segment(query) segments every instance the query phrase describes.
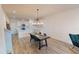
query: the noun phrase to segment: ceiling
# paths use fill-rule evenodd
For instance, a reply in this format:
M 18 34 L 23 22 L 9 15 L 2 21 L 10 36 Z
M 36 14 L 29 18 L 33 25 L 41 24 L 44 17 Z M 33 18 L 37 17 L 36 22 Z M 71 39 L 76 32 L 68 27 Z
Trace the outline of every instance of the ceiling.
M 66 4 L 6 4 L 2 5 L 3 9 L 8 17 L 11 18 L 14 16 L 18 19 L 27 19 L 31 18 L 35 19 L 36 15 L 36 9 L 39 9 L 39 15 L 38 15 L 40 19 L 44 19 L 42 18 L 47 17 L 54 14 L 64 11 L 76 8 L 79 8 L 79 5 L 75 4 L 68 4 L 70 5 Z M 15 10 L 15 14 L 13 13 Z

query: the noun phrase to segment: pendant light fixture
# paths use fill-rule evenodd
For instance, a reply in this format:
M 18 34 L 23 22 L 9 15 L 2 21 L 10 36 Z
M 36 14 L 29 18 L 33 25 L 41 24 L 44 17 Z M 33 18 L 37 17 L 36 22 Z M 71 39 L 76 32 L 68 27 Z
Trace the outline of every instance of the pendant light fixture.
M 39 14 L 39 9 L 36 9 L 36 18 L 33 24 L 34 25 L 43 25 L 43 22 L 40 22 L 38 14 Z

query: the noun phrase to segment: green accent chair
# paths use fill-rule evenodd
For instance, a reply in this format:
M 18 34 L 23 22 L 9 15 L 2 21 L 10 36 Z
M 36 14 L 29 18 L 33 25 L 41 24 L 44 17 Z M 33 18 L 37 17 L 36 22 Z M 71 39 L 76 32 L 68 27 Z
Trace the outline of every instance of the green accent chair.
M 69 34 L 69 35 L 74 46 L 79 47 L 79 34 Z

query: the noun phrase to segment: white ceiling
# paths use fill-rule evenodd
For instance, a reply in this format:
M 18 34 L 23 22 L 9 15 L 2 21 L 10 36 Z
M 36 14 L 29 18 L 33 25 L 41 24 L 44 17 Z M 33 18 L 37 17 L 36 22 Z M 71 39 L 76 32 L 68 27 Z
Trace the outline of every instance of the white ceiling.
M 6 4 L 2 5 L 3 9 L 9 18 L 13 17 L 13 12 L 11 11 L 15 10 L 16 11 L 15 16 L 19 19 L 25 18 L 26 19 L 31 18 L 35 18 L 36 16 L 36 10 L 38 7 L 39 11 L 39 18 L 47 17 L 54 14 L 64 11 L 76 8 L 79 8 L 79 5 L 75 4 L 71 4 L 67 5 L 63 4 L 59 5 L 61 4 L 54 5 L 56 4 Z

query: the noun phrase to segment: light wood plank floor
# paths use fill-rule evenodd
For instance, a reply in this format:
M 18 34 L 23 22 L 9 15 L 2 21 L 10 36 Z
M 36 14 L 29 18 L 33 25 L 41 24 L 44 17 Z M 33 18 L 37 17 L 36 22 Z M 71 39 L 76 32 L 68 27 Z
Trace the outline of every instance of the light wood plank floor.
M 78 54 L 79 52 L 79 48 L 75 47 L 72 49 L 72 45 L 59 41 L 55 39 L 51 38 L 48 39 L 48 47 L 44 47 L 40 50 L 39 51 L 37 43 L 33 42 L 33 40 L 30 44 L 30 39 L 28 38 L 18 39 L 18 35 L 13 35 L 13 40 L 12 38 L 13 43 L 12 41 L 13 45 L 13 53 L 16 54 Z

